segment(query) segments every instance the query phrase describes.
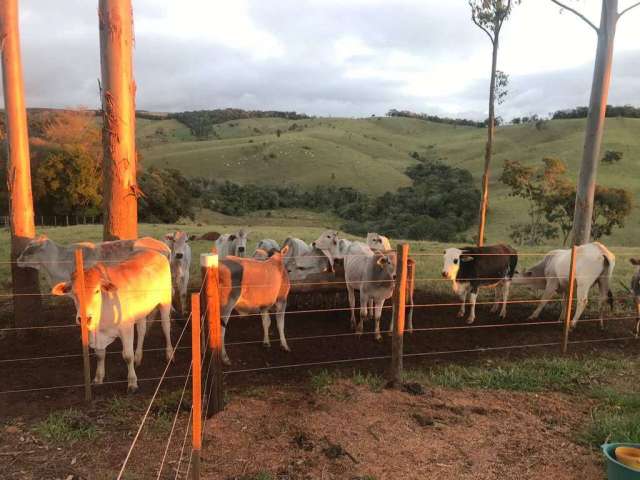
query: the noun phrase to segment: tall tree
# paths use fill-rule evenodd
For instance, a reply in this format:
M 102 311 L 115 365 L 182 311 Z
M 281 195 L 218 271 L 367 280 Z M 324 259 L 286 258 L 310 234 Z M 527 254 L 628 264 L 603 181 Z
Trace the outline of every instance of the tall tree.
M 514 5 L 521 0 L 469 0 L 472 21 L 483 31 L 487 34 L 492 44 L 492 58 L 489 97 L 488 135 L 485 150 L 485 160 L 482 181 L 482 189 L 479 218 L 478 245 L 482 246 L 484 241 L 486 218 L 488 204 L 489 170 L 492 156 L 495 127 L 495 109 L 497 69 L 497 62 L 500 32 L 504 22 L 510 14 Z M 506 78 L 504 74 L 499 77 L 504 80 L 504 87 L 506 87 Z
M 136 86 L 133 77 L 132 49 L 133 45 L 133 18 L 131 0 L 99 0 L 99 21 L 101 60 L 104 164 L 103 169 L 104 186 L 103 191 L 104 227 L 103 234 L 104 240 L 123 239 L 132 239 L 137 237 L 137 198 L 140 192 L 136 179 L 137 156 L 135 140 L 135 96 Z
M 31 184 L 30 159 L 28 137 L 27 120 L 24 95 L 24 87 L 19 38 L 18 0 L 1 0 L 0 5 L 0 47 L 2 51 L 2 64 L 4 99 L 6 115 L 7 173 L 7 185 L 9 193 L 11 233 L 11 266 L 14 297 L 14 323 L 21 327 L 35 325 L 39 320 L 40 300 L 37 270 L 20 268 L 16 265 L 15 261 L 28 242 L 35 236 L 34 214 Z
M 580 245 L 590 241 L 596 188 L 596 178 L 601 148 L 613 57 L 614 42 L 617 23 L 621 16 L 640 5 L 639 1 L 618 12 L 618 0 L 602 0 L 600 26 L 596 27 L 585 15 L 557 0 L 550 0 L 555 4 L 571 12 L 588 24 L 596 32 L 598 39 L 589 107 L 588 111 L 582 160 L 576 194 L 573 227 L 573 244 Z

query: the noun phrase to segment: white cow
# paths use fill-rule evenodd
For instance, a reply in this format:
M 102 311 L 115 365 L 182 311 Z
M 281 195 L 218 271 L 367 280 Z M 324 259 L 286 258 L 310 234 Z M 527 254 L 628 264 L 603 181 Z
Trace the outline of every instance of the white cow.
M 174 298 L 179 302 L 178 309 L 183 315 L 187 307 L 187 293 L 189 281 L 190 269 L 192 253 L 188 240 L 195 240 L 195 236 L 188 236 L 184 231 L 177 231 L 174 233 L 169 233 L 165 235 L 165 241 L 171 250 L 170 263 Z
M 244 257 L 246 250 L 248 232 L 241 228 L 238 232 L 230 234 L 224 234 L 219 236 L 215 242 L 215 245 L 219 259 L 231 255 L 233 256 Z
M 84 272 L 85 280 L 84 296 L 86 303 L 86 312 L 90 334 L 90 346 L 95 349 L 97 360 L 96 374 L 94 380 L 97 385 L 104 381 L 106 348 L 116 338 L 120 338 L 123 346 L 123 357 L 128 367 L 128 391 L 135 392 L 138 387 L 134 364 L 139 365 L 143 354 L 143 342 L 146 331 L 146 318 L 155 308 L 159 307 L 162 326 L 166 342 L 166 357 L 168 362 L 172 359 L 174 350 L 171 344 L 170 329 L 171 289 L 171 275 L 169 261 L 165 256 L 157 252 L 148 250 L 133 253 L 130 257 L 118 264 L 107 264 L 100 262 Z M 52 294 L 71 296 L 78 307 L 78 298 L 77 283 L 72 281 L 57 283 L 52 290 Z M 134 336 L 134 323 L 138 331 L 138 341 L 135 353 L 133 348 Z
M 30 241 L 17 260 L 18 266 L 22 268 L 34 268 L 45 273 L 51 285 L 70 280 L 72 273 L 75 269 L 75 251 L 81 247 L 83 254 L 83 263 L 85 268 L 90 268 L 99 261 L 108 262 L 115 262 L 125 259 L 134 251 L 152 250 L 160 253 L 168 257 L 171 251 L 163 242 L 149 237 L 145 237 L 135 240 L 121 240 L 95 243 L 89 242 L 76 243 L 69 246 L 63 246 L 56 243 L 45 236 L 42 235 Z
M 599 301 L 600 317 L 600 327 L 604 328 L 603 318 L 604 314 L 604 304 L 607 300 L 613 309 L 613 298 L 610 288 L 610 282 L 615 264 L 615 255 L 599 242 L 593 242 L 577 247 L 575 264 L 576 292 L 577 305 L 571 324 L 571 329 L 575 327 L 588 302 L 588 294 L 591 287 L 597 282 L 599 287 L 600 295 Z M 544 290 L 540 303 L 528 319 L 537 319 L 542 310 L 556 292 L 561 291 L 565 297 L 568 290 L 568 280 L 570 267 L 571 249 L 549 251 L 542 261 L 523 273 L 514 275 L 512 283 L 525 285 Z M 567 305 L 564 298 L 560 321 L 565 318 Z
M 374 251 L 389 251 L 392 249 L 388 237 L 379 234 L 374 232 L 369 232 L 367 235 L 366 244 Z
M 279 243 L 272 239 L 263 239 L 258 242 L 252 258 L 260 260 L 266 260 L 269 256 L 269 255 L 275 251 L 279 251 L 280 249 Z

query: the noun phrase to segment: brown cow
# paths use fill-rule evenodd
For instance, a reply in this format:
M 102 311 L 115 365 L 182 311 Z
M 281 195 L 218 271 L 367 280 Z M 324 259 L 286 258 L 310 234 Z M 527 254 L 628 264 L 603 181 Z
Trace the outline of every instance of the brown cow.
M 289 249 L 285 246 L 281 252 L 274 252 L 272 256 L 265 260 L 258 260 L 233 256 L 227 256 L 219 261 L 219 280 L 222 326 L 222 358 L 224 363 L 229 365 L 230 361 L 224 346 L 225 331 L 232 311 L 236 310 L 242 316 L 257 313 L 261 313 L 264 333 L 263 343 L 266 347 L 270 347 L 269 330 L 271 320 L 269 310 L 275 306 L 277 324 L 281 346 L 285 351 L 290 351 L 284 335 L 284 318 L 290 286 L 289 277 L 283 263 L 283 257 Z

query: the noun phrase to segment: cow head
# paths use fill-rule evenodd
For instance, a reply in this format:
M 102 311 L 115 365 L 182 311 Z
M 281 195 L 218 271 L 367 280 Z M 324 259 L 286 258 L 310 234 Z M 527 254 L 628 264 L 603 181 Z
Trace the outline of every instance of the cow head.
M 330 265 L 328 259 L 323 252 L 315 248 L 311 252 L 295 257 L 290 257 L 287 263 L 287 272 L 288 270 L 290 280 L 295 281 L 303 280 L 312 274 L 317 274 L 328 270 Z
M 545 272 L 548 259 L 546 258 L 532 267 L 521 273 L 516 271 L 512 278 L 513 285 L 522 285 L 541 290 L 546 288 L 547 281 Z
M 185 232 L 181 231 L 177 231 L 174 233 L 170 233 L 166 234 L 164 238 L 166 243 L 170 247 L 171 251 L 171 262 L 183 259 L 187 254 L 187 245 L 188 241 L 195 239 L 195 236 L 188 236 Z
M 367 233 L 367 238 L 366 242 L 369 247 L 373 250 L 391 250 L 391 246 L 388 238 L 384 236 L 374 232 Z
M 631 258 L 630 261 L 631 264 L 635 266 L 640 266 L 640 260 L 635 258 Z
M 456 280 L 459 269 L 462 262 L 468 262 L 473 260 L 473 257 L 464 254 L 463 250 L 456 248 L 449 248 L 444 251 L 442 276 L 447 279 L 452 280 Z
M 117 287 L 108 279 L 103 266 L 99 264 L 84 272 L 84 295 L 86 306 L 86 312 L 89 332 L 94 332 L 100 324 L 102 309 L 103 294 L 111 296 L 117 292 Z M 76 319 L 77 323 L 80 323 L 80 316 L 78 300 L 78 292 L 77 271 L 72 274 L 72 281 L 58 283 L 52 288 L 51 293 L 58 296 L 67 296 L 71 297 L 76 305 L 77 314 Z M 93 347 L 94 334 L 91 337 Z
M 313 248 L 322 251 L 329 260 L 332 267 L 333 265 L 333 260 L 336 258 L 342 258 L 340 250 L 340 240 L 338 237 L 338 232 L 333 230 L 325 230 L 311 245 Z
M 246 248 L 248 235 L 248 232 L 241 228 L 237 233 L 228 235 L 228 239 L 230 246 L 229 251 L 232 252 L 232 255 L 240 257 L 244 257 L 246 252 Z
M 388 254 L 378 251 L 374 252 L 375 272 L 375 278 L 379 279 L 390 280 L 395 280 L 396 276 L 396 256 L 393 254 Z
M 18 266 L 22 268 L 31 268 L 38 269 L 41 262 L 51 261 L 55 256 L 56 244 L 43 234 L 38 237 L 30 241 L 17 259 Z

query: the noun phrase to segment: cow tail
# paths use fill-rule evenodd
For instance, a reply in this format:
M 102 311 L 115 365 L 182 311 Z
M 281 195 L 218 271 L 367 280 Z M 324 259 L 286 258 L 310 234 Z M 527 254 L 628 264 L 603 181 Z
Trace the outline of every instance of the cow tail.
M 609 251 L 606 247 L 598 242 L 593 242 L 601 249 L 603 256 L 603 270 L 599 278 L 599 282 L 604 282 L 603 288 L 607 288 L 607 302 L 613 311 L 614 305 L 614 299 L 613 294 L 610 287 L 613 270 L 615 266 L 615 257 L 613 253 Z
M 611 310 L 613 311 L 614 307 L 614 298 L 611 289 L 608 289 L 607 296 L 607 301 L 609 305 Z

